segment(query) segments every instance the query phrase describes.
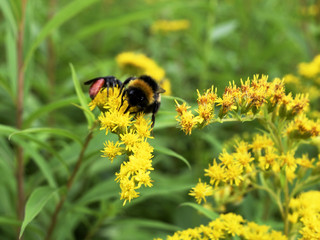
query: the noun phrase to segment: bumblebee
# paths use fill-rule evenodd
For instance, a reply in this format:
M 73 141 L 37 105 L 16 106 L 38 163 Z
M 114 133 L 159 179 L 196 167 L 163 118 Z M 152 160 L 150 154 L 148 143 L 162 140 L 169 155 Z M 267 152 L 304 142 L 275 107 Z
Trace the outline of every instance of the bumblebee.
M 125 100 L 128 102 L 128 106 L 123 113 L 130 111 L 130 113 L 135 114 L 141 112 L 148 113 L 152 113 L 152 123 L 151 127 L 153 128 L 155 121 L 155 115 L 158 111 L 160 107 L 161 99 L 161 93 L 165 92 L 151 76 L 143 75 L 139 77 L 130 77 L 123 82 L 123 83 L 114 76 L 98 77 L 85 82 L 86 85 L 91 84 L 89 91 L 89 94 L 92 99 L 96 96 L 101 89 L 106 88 L 109 90 L 110 87 L 116 87 L 120 88 L 119 98 L 121 96 L 121 101 L 120 108 Z

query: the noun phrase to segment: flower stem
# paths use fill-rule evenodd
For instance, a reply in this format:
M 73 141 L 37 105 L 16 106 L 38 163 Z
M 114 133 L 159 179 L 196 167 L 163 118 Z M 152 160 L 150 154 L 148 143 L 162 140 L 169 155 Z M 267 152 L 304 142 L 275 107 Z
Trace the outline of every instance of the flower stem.
M 84 143 L 77 161 L 72 173 L 68 180 L 66 185 L 67 189 L 67 191 L 62 195 L 60 200 L 56 207 L 51 219 L 51 222 L 48 229 L 47 234 L 45 240 L 50 240 L 57 222 L 57 218 L 60 211 L 66 199 L 67 195 L 71 188 L 73 184 L 75 177 L 78 172 L 83 161 L 84 153 L 87 148 L 90 141 L 92 139 L 94 126 L 93 126 L 86 138 Z
M 288 220 L 289 210 L 290 199 L 289 190 L 288 181 L 286 177 L 286 179 L 284 189 L 284 194 L 285 198 L 284 205 L 284 233 L 287 237 L 289 234 L 289 218 Z
M 25 22 L 25 16 L 26 10 L 27 0 L 21 0 L 21 16 L 18 27 L 17 48 L 17 55 L 18 75 L 17 98 L 17 108 L 16 117 L 17 121 L 16 123 L 17 129 L 22 129 L 23 117 L 24 80 L 24 71 L 23 67 L 24 63 L 23 54 L 24 34 Z M 17 146 L 17 157 L 16 155 L 17 162 L 16 177 L 17 181 L 18 203 L 17 210 L 18 220 L 22 221 L 24 217 L 25 198 L 24 187 L 24 167 L 23 150 L 21 146 Z M 18 235 L 17 239 L 19 239 L 20 226 L 18 230 Z

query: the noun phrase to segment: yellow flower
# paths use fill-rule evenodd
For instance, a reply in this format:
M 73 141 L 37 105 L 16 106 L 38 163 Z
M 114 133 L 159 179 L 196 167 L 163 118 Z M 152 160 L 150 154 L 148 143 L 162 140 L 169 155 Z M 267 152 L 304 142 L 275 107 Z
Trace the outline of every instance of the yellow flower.
M 130 131 L 123 134 L 120 134 L 120 138 L 122 142 L 126 145 L 126 150 L 127 150 L 131 151 L 135 144 L 141 141 L 141 138 L 132 130 L 130 130 Z
M 199 121 L 200 119 L 194 116 L 191 112 L 192 111 L 185 111 L 187 112 L 183 112 L 181 116 L 177 119 L 179 123 L 182 128 L 182 129 L 185 133 L 190 135 L 192 131 L 192 130 L 196 125 Z
M 210 184 L 215 186 L 219 185 L 220 181 L 223 181 L 225 178 L 225 172 L 224 167 L 221 166 L 221 164 L 217 164 L 215 159 L 213 160 L 213 164 L 211 167 L 210 163 L 208 169 L 205 169 L 205 176 L 209 176 L 210 178 Z
M 196 187 L 192 188 L 192 189 L 189 194 L 190 196 L 194 196 L 198 204 L 200 204 L 203 199 L 204 201 L 205 203 L 206 201 L 206 197 L 208 196 L 212 196 L 213 194 L 213 190 L 211 186 L 210 186 L 206 183 L 202 183 L 200 178 L 199 181 Z
M 295 116 L 301 113 L 305 113 L 309 106 L 309 101 L 308 94 L 304 95 L 305 94 L 297 94 L 293 100 L 288 104 L 289 115 L 291 116 Z
M 312 78 L 316 76 L 320 73 L 320 55 L 317 55 L 312 61 L 308 63 L 304 62 L 299 64 L 298 66 L 298 70 L 299 74 L 303 76 L 308 78 Z
M 97 106 L 100 109 L 102 109 L 105 105 L 107 102 L 107 96 L 108 92 L 106 88 L 104 89 L 99 91 L 97 95 L 94 98 L 89 104 L 89 107 L 92 112 Z M 109 89 L 109 93 L 111 92 Z
M 138 197 L 139 195 L 139 193 L 134 190 L 138 187 L 135 184 L 135 183 L 134 179 L 125 178 L 121 180 L 120 185 L 121 191 L 121 195 L 120 200 L 124 200 L 123 206 L 124 205 L 125 205 L 127 201 L 131 202 L 131 200 Z
M 319 203 L 320 195 L 320 191 L 309 191 L 302 194 L 296 198 L 291 200 L 290 205 L 289 205 L 293 212 L 292 215 L 297 215 L 294 220 L 298 219 L 303 224 L 299 231 L 302 236 L 300 239 L 306 240 L 313 239 L 319 239 L 320 233 L 320 207 Z
M 149 187 L 153 186 L 152 185 L 153 180 L 151 180 L 150 175 L 150 171 L 147 171 L 139 170 L 137 174 L 135 176 L 134 174 L 134 179 L 137 183 L 138 181 L 138 188 L 142 187 L 140 186 L 143 185 Z
M 145 117 L 144 119 L 145 114 L 141 113 L 137 115 L 133 126 L 134 126 L 135 129 L 137 134 L 138 135 L 142 138 L 154 138 L 151 135 L 151 122 L 146 120 Z
M 133 75 L 148 75 L 152 77 L 157 81 L 161 81 L 164 77 L 165 75 L 165 71 L 154 62 L 154 61 L 143 54 L 139 53 L 131 52 L 124 52 L 117 55 L 116 60 L 119 66 Z
M 257 134 L 253 139 L 253 141 L 251 145 L 249 146 L 255 151 L 259 151 L 263 149 L 265 149 L 269 147 L 273 147 L 274 146 L 274 142 L 266 135 L 261 135 Z
M 111 141 L 107 141 L 109 142 L 104 143 L 105 148 L 101 151 L 103 153 L 103 157 L 108 157 L 111 161 L 112 162 L 116 156 L 121 155 L 122 153 L 122 149 L 120 146 L 119 148 L 120 144 L 118 141 L 115 143 Z
M 233 164 L 234 163 L 234 159 L 233 155 L 227 152 L 226 149 L 223 149 L 223 151 L 221 154 L 220 152 L 219 159 L 224 165 L 228 166 Z
M 316 137 L 320 135 L 320 122 L 319 118 L 316 122 L 308 119 L 304 114 L 300 114 L 302 115 L 297 116 L 293 121 L 289 123 L 287 128 L 286 131 L 286 135 L 287 135 L 292 138 L 298 138 L 306 139 L 312 137 Z
M 315 159 L 311 159 L 311 161 L 308 157 L 307 154 L 303 154 L 301 158 L 298 158 L 296 159 L 297 163 L 298 164 L 303 167 L 307 168 L 311 168 L 315 167 L 313 165 L 313 163 Z
M 170 20 L 172 21 L 166 20 L 159 20 L 153 23 L 151 27 L 151 31 L 154 32 L 169 32 L 185 30 L 189 28 L 190 27 L 190 23 L 189 20 L 181 19 L 183 20 Z
M 237 186 L 244 180 L 243 176 L 241 175 L 243 172 L 243 166 L 237 163 L 236 163 L 228 165 L 225 169 L 226 175 L 226 177 L 224 181 L 231 185 L 234 184 Z
M 226 214 L 222 214 L 219 218 L 223 221 L 225 229 L 227 232 L 227 233 L 232 235 L 233 236 L 237 235 L 239 236 L 242 234 L 243 230 L 242 224 L 244 221 L 244 219 L 239 215 L 237 215 L 233 213 L 230 213 Z
M 251 153 L 249 152 L 248 151 L 248 143 L 242 141 L 238 143 L 236 147 L 236 152 L 232 154 L 235 160 L 239 162 L 240 164 L 241 165 L 247 169 L 247 172 L 251 172 L 252 170 L 250 164 L 254 159 L 255 158 L 251 157 Z
M 229 111 L 236 109 L 234 98 L 235 97 L 231 94 L 227 92 L 228 93 L 224 93 L 222 98 L 219 98 L 216 100 L 217 106 L 221 105 L 221 108 L 219 113 L 219 117 L 221 118 L 225 116 Z
M 266 149 L 266 152 L 264 156 L 260 156 L 258 160 L 259 160 L 259 165 L 262 170 L 267 170 L 271 167 L 274 172 L 278 172 L 280 170 L 279 161 L 279 156 L 275 153 L 276 149 L 272 147 L 270 147 Z

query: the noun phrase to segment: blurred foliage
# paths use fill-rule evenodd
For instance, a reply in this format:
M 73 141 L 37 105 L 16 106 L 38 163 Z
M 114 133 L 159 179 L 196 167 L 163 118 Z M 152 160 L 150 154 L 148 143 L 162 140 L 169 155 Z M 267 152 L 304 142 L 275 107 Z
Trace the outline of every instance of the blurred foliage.
M 16 172 L 17 146 L 23 147 L 24 177 L 24 190 L 29 206 L 26 213 L 24 239 L 45 239 L 56 205 L 65 197 L 64 203 L 58 215 L 52 239 L 151 239 L 158 236 L 164 237 L 174 231 L 208 222 L 207 218 L 185 205 L 179 207 L 181 203 L 192 200 L 187 194 L 210 161 L 219 155 L 224 145 L 228 145 L 236 137 L 242 138 L 256 130 L 253 124 L 229 123 L 212 125 L 187 137 L 175 127 L 175 105 L 172 97 L 164 97 L 154 131 L 155 138 L 151 143 L 155 150 L 153 164 L 155 170 L 152 174 L 153 188 L 141 190 L 141 196 L 123 207 L 119 197 L 119 190 L 114 174 L 119 168 L 120 160 L 112 164 L 99 156 L 106 138 L 103 132 L 95 131 L 89 145 L 85 148 L 86 136 L 91 133 L 88 127 L 93 122 L 85 109 L 90 97 L 81 93 L 88 90 L 81 83 L 98 76 L 114 75 L 122 80 L 126 77 L 117 64 L 115 58 L 120 52 L 131 51 L 145 54 L 165 70 L 166 76 L 171 82 L 172 96 L 185 99 L 193 106 L 196 102 L 196 88 L 201 91 L 215 85 L 221 93 L 229 81 L 238 81 L 257 74 L 266 74 L 273 78 L 296 72 L 296 66 L 301 62 L 308 62 L 319 52 L 320 20 L 318 1 L 266 1 L 214 0 L 197 1 L 139 0 L 135 1 L 121 0 L 71 0 L 27 0 L 25 10 L 20 0 L 1 0 L 0 5 L 0 96 L 1 100 L 0 109 L 0 239 L 15 239 L 21 222 L 17 218 L 17 186 Z M 22 129 L 17 129 L 18 65 L 17 46 L 19 25 L 25 11 L 25 29 L 23 39 L 24 86 Z M 262 221 L 266 215 L 263 202 L 256 203 L 255 196 L 245 199 L 237 211 L 246 219 Z M 158 32 L 152 31 L 152 25 L 159 20 L 184 20 L 190 21 L 189 28 L 178 31 Z M 74 170 L 82 149 L 85 150 L 81 165 L 70 188 L 66 185 Z M 267 223 L 277 228 L 279 215 Z M 190 171 L 182 158 L 186 159 L 192 167 Z M 236 205 L 229 205 L 228 210 L 235 210 Z M 257 210 L 251 209 L 254 204 Z

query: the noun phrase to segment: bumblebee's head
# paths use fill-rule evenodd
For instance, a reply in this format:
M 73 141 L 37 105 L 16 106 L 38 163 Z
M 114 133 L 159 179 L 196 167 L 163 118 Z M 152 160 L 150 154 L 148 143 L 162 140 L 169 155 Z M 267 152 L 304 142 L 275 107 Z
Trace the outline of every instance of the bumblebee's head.
M 135 87 L 129 87 L 126 92 L 129 105 L 132 106 L 136 106 L 140 108 L 145 108 L 149 103 L 149 101 L 143 89 L 142 89 Z

